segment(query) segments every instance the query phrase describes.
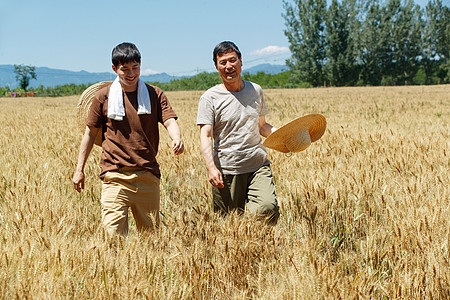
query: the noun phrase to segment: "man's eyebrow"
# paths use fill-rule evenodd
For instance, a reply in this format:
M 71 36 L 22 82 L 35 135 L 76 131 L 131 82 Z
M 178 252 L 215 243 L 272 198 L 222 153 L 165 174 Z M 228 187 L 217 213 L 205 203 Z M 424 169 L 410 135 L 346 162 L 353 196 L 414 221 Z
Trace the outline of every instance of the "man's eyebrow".
M 217 60 L 220 62 L 221 61 L 225 61 L 229 60 L 236 59 L 235 57 L 231 57 L 229 58 L 224 58 Z

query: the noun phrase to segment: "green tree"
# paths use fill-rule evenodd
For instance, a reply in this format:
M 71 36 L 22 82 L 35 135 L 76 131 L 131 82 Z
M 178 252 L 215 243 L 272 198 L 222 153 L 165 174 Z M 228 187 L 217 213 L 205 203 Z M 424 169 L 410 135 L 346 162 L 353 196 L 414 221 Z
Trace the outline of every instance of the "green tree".
M 315 86 L 323 85 L 325 78 L 324 74 L 325 56 L 325 31 L 326 9 L 326 0 L 293 0 L 293 4 L 285 0 L 283 2 L 285 10 L 284 18 L 287 29 L 284 32 L 290 44 L 290 49 L 292 54 L 291 58 L 287 60 L 286 64 L 291 70 L 292 80 L 295 82 L 307 82 Z
M 384 77 L 390 79 L 388 84 L 411 84 L 418 69 L 421 51 L 420 47 L 421 35 L 421 31 L 423 25 L 420 7 L 414 4 L 412 0 L 406 0 L 403 2 L 400 0 L 390 0 L 384 10 L 385 21 L 384 28 L 385 32 L 388 32 L 386 48 L 384 50 L 386 59 L 383 68 Z
M 428 2 L 425 11 L 425 23 L 422 40 L 422 63 L 425 74 L 425 84 L 438 83 L 446 83 L 450 82 L 449 78 L 450 74 L 450 65 L 449 61 L 450 53 L 450 10 L 448 6 L 444 6 L 441 0 L 432 0 Z M 433 77 L 437 77 L 437 82 L 433 81 Z
M 31 79 L 36 79 L 37 77 L 36 73 L 35 72 L 35 68 L 36 67 L 32 66 L 14 65 L 15 71 L 14 69 L 14 73 L 16 73 L 16 80 L 19 82 L 19 86 L 26 92 L 29 85 Z
M 361 33 L 359 37 L 359 44 L 360 46 L 358 56 L 358 60 L 361 67 L 361 71 L 359 77 L 359 84 L 379 85 L 382 78 L 382 66 L 385 59 L 383 56 L 386 47 L 385 42 L 388 34 L 383 29 L 384 16 L 382 15 L 383 11 L 379 4 L 378 0 L 373 0 L 370 6 L 363 11 L 364 17 L 362 24 Z
M 255 74 L 250 74 L 244 71 L 242 78 L 246 80 L 254 82 L 260 85 L 263 89 L 278 88 L 282 88 L 305 87 L 309 87 L 309 85 L 304 83 L 298 83 L 294 84 L 290 82 L 290 75 L 291 71 L 286 71 L 276 74 L 267 74 L 264 72 L 259 72 Z
M 338 0 L 333 0 L 328 8 L 326 24 L 326 53 L 327 63 L 325 68 L 328 81 L 334 86 L 353 85 L 356 81 L 357 67 L 356 62 L 355 47 L 357 40 L 353 30 L 357 30 L 359 26 L 355 26 L 358 22 L 356 17 L 358 13 L 356 6 L 356 1 L 353 0 L 338 2 Z
M 173 80 L 168 83 L 164 83 L 156 82 L 150 83 L 159 87 L 163 90 L 167 91 L 184 90 L 206 90 L 211 87 L 221 82 L 220 77 L 217 72 L 209 73 L 203 72 L 194 76 Z

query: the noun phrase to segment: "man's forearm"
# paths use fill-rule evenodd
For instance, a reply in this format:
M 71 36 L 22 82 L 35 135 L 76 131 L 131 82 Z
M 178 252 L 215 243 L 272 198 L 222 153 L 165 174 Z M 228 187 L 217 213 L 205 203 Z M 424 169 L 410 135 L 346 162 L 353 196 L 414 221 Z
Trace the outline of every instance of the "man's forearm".
M 171 139 L 174 140 L 181 140 L 181 131 L 175 119 L 174 118 L 170 118 L 172 119 L 168 119 L 165 123 L 164 121 L 164 126 L 165 126 Z
M 201 140 L 201 149 L 202 155 L 204 159 L 207 169 L 209 170 L 212 168 L 216 168 L 215 163 L 214 165 L 213 152 L 212 141 L 210 138 L 206 137 L 202 137 Z
M 98 129 L 96 129 L 92 130 L 87 127 L 84 135 L 80 145 L 78 160 L 76 171 L 83 172 L 86 162 L 93 147 L 96 136 Z

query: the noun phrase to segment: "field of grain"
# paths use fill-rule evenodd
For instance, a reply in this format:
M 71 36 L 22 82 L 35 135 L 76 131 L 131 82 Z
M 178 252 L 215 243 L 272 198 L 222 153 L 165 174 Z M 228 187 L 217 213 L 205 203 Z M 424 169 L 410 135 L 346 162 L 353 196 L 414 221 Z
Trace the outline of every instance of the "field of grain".
M 178 158 L 171 154 L 168 135 L 162 127 L 159 159 L 162 170 L 162 223 L 159 232 L 139 234 L 132 223 L 128 238 L 109 240 L 101 227 L 99 166 L 100 149 L 95 147 L 86 166 L 86 189 L 80 194 L 74 191 L 71 179 L 76 165 L 81 133 L 76 121 L 77 96 L 57 98 L 0 98 L 0 265 L 0 298 L 8 299 L 276 299 L 450 299 L 450 213 L 449 170 L 450 86 L 442 86 L 265 90 L 269 124 L 280 126 L 297 117 L 310 113 L 321 113 L 327 117 L 327 129 L 323 137 L 303 152 L 287 155 L 268 150 L 272 165 L 281 213 L 279 223 L 274 227 L 265 227 L 249 216 L 218 217 L 210 208 L 210 187 L 199 149 L 199 131 L 195 124 L 197 104 L 201 92 L 168 92 L 168 96 L 178 115 L 187 151 Z

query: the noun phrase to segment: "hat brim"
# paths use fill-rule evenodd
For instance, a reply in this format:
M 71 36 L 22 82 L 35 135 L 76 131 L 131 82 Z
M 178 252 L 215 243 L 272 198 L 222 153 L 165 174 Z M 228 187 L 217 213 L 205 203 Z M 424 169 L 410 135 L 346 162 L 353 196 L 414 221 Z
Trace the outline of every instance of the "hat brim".
M 78 121 L 80 128 L 84 131 L 86 127 L 86 120 L 93 98 L 98 91 L 104 87 L 110 85 L 113 81 L 104 81 L 92 85 L 87 88 L 82 94 L 78 103 L 77 107 L 78 117 Z M 94 142 L 95 145 L 101 146 L 102 142 L 102 130 L 99 130 Z
M 316 141 L 322 137 L 326 128 L 326 120 L 324 116 L 320 114 L 310 114 L 298 118 L 282 126 L 268 136 L 263 143 L 264 146 L 284 153 L 295 152 L 299 152 L 305 150 L 311 143 Z M 290 143 L 295 136 L 300 134 L 305 131 L 309 134 L 309 138 L 305 141 L 301 141 L 294 144 Z

